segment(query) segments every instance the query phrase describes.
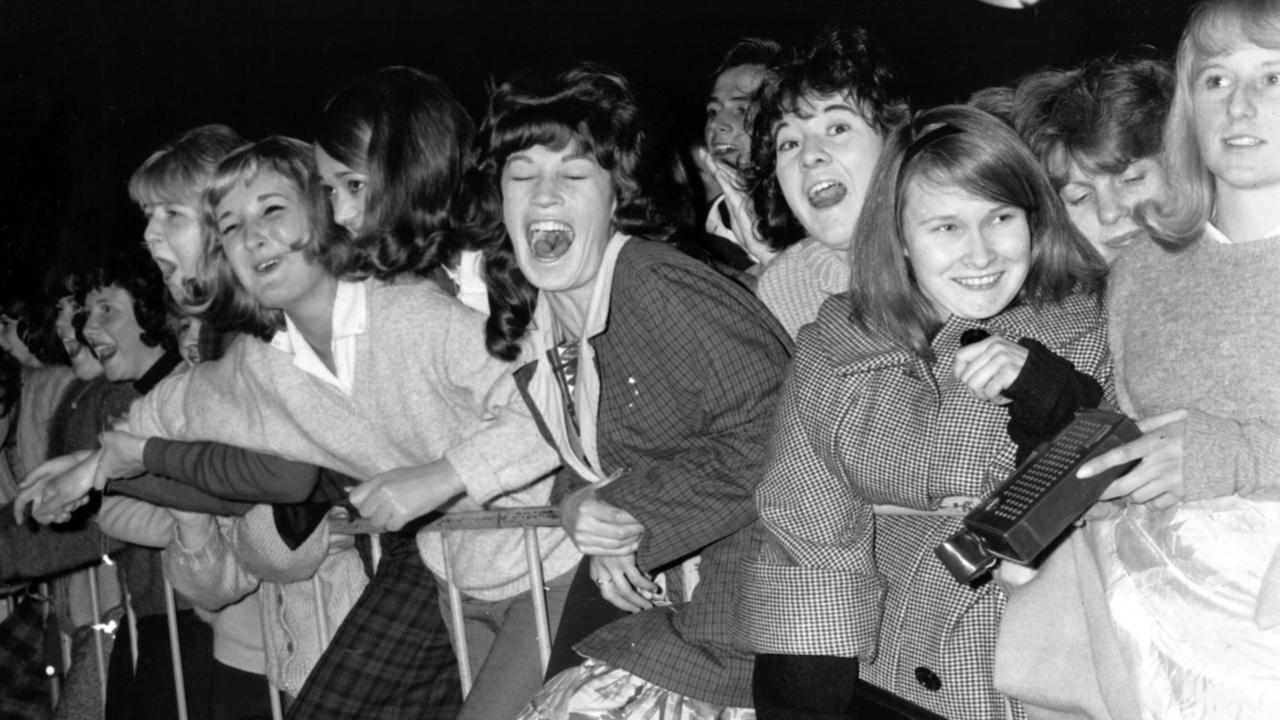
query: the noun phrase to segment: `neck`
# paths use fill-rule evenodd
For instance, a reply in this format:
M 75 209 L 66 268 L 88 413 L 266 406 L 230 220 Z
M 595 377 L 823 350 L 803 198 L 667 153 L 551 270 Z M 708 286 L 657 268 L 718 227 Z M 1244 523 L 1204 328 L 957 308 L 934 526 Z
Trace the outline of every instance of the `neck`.
M 129 379 L 132 381 L 140 380 L 165 354 L 164 346 L 158 345 L 154 347 L 146 347 L 144 351 L 139 355 L 139 370 L 136 377 Z
M 543 293 L 542 299 L 548 302 L 560 330 L 564 336 L 562 340 L 581 338 L 585 330 L 592 291 L 594 282 L 583 287 L 567 291 Z
M 326 365 L 330 365 L 333 317 L 338 279 L 327 275 L 323 282 L 305 298 L 286 310 L 288 316 L 303 337 Z
M 1264 238 L 1273 233 L 1280 224 L 1280 199 L 1273 188 L 1243 189 L 1224 187 L 1218 184 L 1213 223 L 1233 242 L 1248 242 Z

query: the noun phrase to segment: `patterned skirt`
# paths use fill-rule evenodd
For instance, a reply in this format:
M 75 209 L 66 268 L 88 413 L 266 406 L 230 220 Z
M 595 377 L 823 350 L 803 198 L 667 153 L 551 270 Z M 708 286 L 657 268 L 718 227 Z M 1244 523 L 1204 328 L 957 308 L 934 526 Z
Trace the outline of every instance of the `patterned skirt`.
M 621 720 L 628 719 L 661 720 L 755 720 L 756 714 L 753 708 L 725 707 L 668 691 L 629 672 L 589 658 L 580 666 L 565 670 L 547 682 L 521 714 L 517 720 Z

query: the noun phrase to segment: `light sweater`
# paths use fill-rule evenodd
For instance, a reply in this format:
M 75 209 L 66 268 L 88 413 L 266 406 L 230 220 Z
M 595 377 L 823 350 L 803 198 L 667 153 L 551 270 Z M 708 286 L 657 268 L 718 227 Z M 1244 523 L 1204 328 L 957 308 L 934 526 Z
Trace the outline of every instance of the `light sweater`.
M 828 297 L 847 291 L 849 287 L 851 272 L 846 258 L 832 251 L 814 239 L 807 239 L 787 248 L 769 263 L 761 273 L 756 294 L 775 316 L 794 340 L 800 328 L 816 319 L 819 309 Z
M 241 518 L 218 518 L 218 526 L 199 547 L 186 547 L 176 535 L 164 552 L 164 570 L 176 590 L 204 610 L 221 610 L 229 622 L 238 620 L 245 631 L 257 624 L 265 630 L 265 639 L 260 632 L 257 645 L 266 641 L 266 673 L 272 684 L 295 697 L 335 632 L 368 583 L 359 555 L 352 548 L 330 553 L 330 537 L 324 524 L 295 550 L 291 550 L 278 538 L 270 505 L 258 505 Z M 248 633 L 215 637 L 215 657 L 227 664 L 248 671 L 256 671 L 240 663 L 253 662 L 252 639 Z M 328 635 L 323 637 L 317 608 L 323 604 Z M 293 569 L 271 575 L 267 565 Z M 318 584 L 323 598 L 317 599 L 314 591 Z M 261 669 L 261 649 L 256 658 Z
M 463 510 L 546 505 L 551 483 L 535 482 L 558 464 L 554 451 L 543 441 L 516 390 L 508 364 L 490 357 L 484 348 L 483 317 L 430 283 L 389 284 L 367 281 L 368 330 L 358 337 L 352 395 L 295 367 L 292 356 L 251 337 L 239 337 L 222 359 L 162 383 L 132 408 L 128 420 L 130 433 L 184 440 L 213 440 L 329 467 L 357 478 L 368 478 L 389 470 L 447 459 L 465 484 L 466 496 L 449 509 Z M 453 579 L 462 591 L 481 600 L 501 600 L 529 589 L 521 530 L 420 533 L 419 544 L 426 566 L 444 575 L 444 541 L 453 562 Z M 559 528 L 538 529 L 546 577 L 555 577 L 573 567 L 581 556 Z

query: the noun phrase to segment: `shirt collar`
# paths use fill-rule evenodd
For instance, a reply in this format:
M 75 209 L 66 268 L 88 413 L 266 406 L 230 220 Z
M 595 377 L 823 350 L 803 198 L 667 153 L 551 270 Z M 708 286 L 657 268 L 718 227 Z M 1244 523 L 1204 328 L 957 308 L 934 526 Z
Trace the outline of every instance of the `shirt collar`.
M 367 281 L 359 282 L 339 281 L 336 291 L 332 316 L 332 338 L 335 342 L 339 339 L 363 334 L 367 326 Z M 286 328 L 273 334 L 270 345 L 275 349 L 296 356 L 305 348 L 310 349 L 306 341 L 290 318 L 286 315 Z

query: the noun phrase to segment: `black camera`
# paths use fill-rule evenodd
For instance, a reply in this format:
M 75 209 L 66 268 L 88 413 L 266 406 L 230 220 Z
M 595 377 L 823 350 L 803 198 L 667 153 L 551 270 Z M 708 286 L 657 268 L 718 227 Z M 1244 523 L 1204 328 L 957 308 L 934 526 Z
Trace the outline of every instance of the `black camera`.
M 1136 439 L 1142 435 L 1136 424 L 1120 413 L 1091 409 L 1077 412 L 1071 423 L 1048 442 L 1042 445 L 996 490 L 965 516 L 963 529 L 935 548 L 935 553 L 955 578 L 962 583 L 973 582 L 991 570 L 999 557 L 1025 566 L 1033 564 L 1052 545 L 1091 507 L 1110 484 L 1137 464 L 1136 460 L 1086 479 L 1075 477 L 1079 467 L 1091 458 Z

